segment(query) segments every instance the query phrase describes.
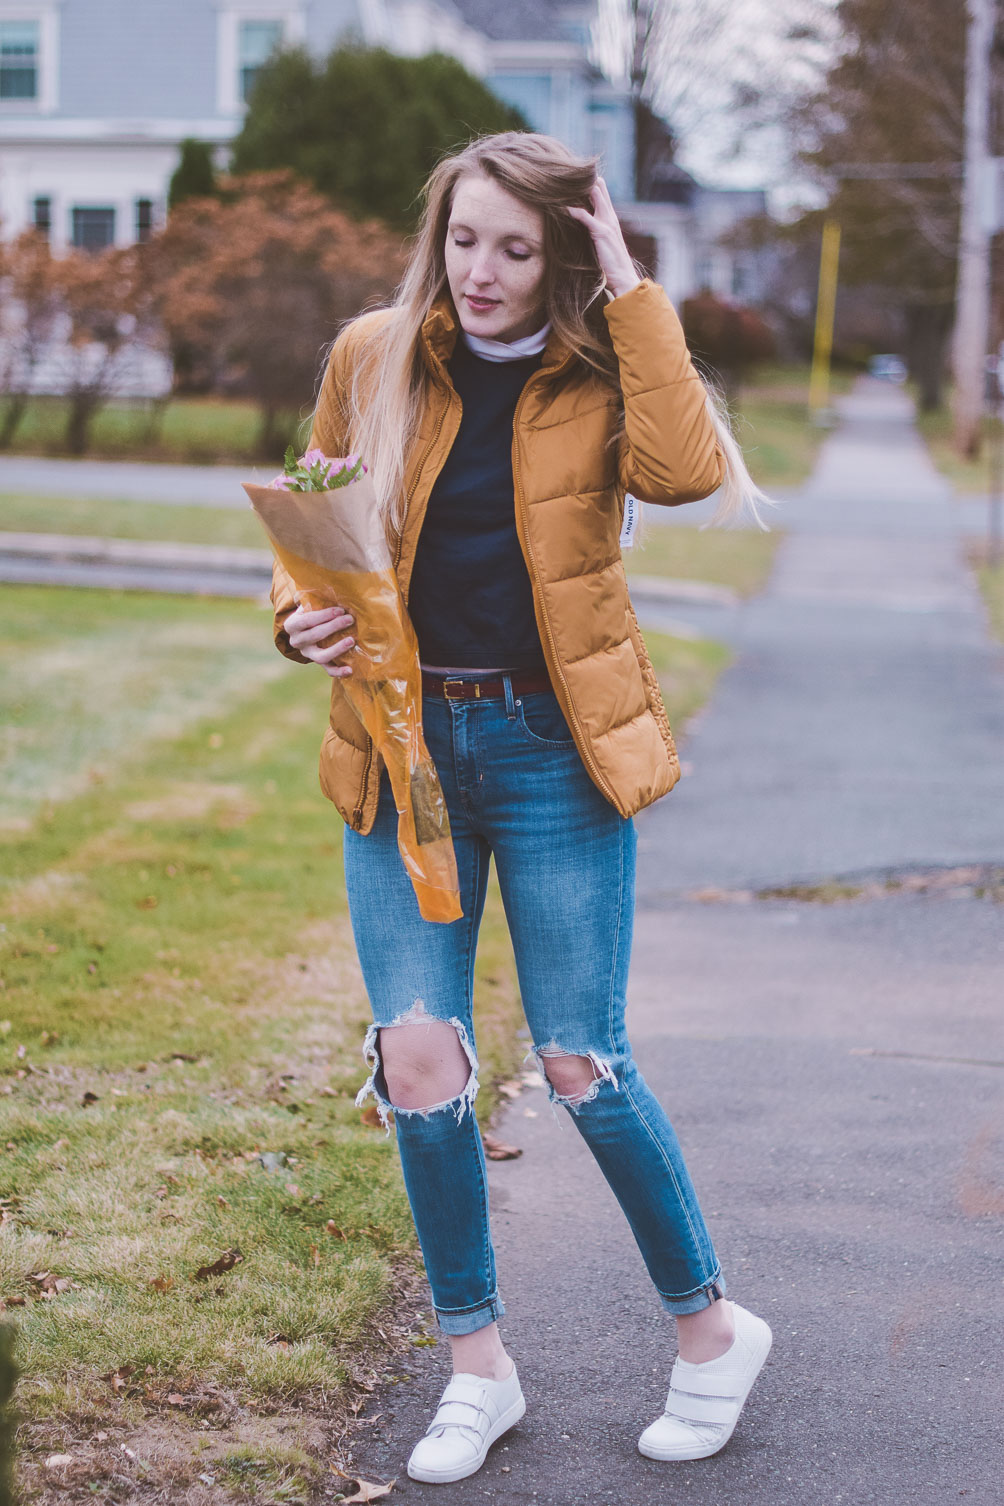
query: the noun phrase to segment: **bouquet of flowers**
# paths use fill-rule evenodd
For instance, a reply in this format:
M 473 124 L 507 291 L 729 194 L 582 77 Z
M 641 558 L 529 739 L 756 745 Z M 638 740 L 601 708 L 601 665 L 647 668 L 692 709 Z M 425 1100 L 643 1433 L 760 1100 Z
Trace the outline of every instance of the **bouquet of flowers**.
M 398 812 L 398 846 L 424 919 L 448 923 L 462 916 L 456 862 L 440 780 L 423 738 L 421 722 L 421 680 L 416 637 L 402 598 L 371 481 L 360 458 L 331 459 L 315 448 L 297 460 L 291 446 L 286 453 L 284 473 L 267 486 L 245 483 L 244 488 L 269 537 L 276 556 L 293 581 L 301 604 L 311 611 L 340 605 L 355 618 L 351 673 L 339 683 L 386 765 Z

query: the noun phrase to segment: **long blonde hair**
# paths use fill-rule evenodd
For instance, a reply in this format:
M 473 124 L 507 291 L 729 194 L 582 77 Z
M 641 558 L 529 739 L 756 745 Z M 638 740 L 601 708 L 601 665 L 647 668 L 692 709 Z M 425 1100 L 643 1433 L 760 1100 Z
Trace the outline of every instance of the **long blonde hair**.
M 448 289 L 445 256 L 446 236 L 454 189 L 464 175 L 486 175 L 523 204 L 542 215 L 544 227 L 544 304 L 554 332 L 573 355 L 573 364 L 619 388 L 618 365 L 603 314 L 604 282 L 588 231 L 564 211 L 570 206 L 591 207 L 590 194 L 598 173 L 598 159 L 576 155 L 557 139 L 542 134 L 512 131 L 481 138 L 437 164 L 424 187 L 424 209 L 404 277 L 387 318 L 376 323 L 364 341 L 353 371 L 346 416 L 352 450 L 366 458 L 386 520 L 395 529 L 401 529 L 406 509 L 405 470 L 432 379 L 421 349 L 421 329 L 432 307 Z M 738 521 L 747 513 L 763 527 L 756 504 L 769 501 L 752 481 L 720 400 L 708 390 L 708 411 L 725 458 L 726 473 L 714 522 Z

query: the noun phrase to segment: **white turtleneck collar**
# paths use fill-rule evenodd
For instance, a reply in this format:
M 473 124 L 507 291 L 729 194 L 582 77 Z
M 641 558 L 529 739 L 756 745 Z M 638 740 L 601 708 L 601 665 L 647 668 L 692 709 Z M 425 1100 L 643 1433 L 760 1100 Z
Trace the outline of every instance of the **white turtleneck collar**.
M 500 363 L 524 359 L 542 353 L 552 328 L 549 320 L 540 330 L 535 333 L 512 342 L 505 342 L 473 336 L 461 328 L 462 337 L 469 349 L 476 355 L 488 361 Z

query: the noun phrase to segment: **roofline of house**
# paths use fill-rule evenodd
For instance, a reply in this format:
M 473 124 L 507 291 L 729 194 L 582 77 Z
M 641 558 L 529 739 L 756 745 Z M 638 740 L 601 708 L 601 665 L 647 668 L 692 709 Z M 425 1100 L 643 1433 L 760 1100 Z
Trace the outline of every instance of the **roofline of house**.
M 241 128 L 244 117 L 240 116 L 197 119 L 172 118 L 122 119 L 70 117 L 40 117 L 0 118 L 0 141 L 7 145 L 98 145 L 175 144 L 188 137 L 204 140 L 211 145 L 228 145 Z

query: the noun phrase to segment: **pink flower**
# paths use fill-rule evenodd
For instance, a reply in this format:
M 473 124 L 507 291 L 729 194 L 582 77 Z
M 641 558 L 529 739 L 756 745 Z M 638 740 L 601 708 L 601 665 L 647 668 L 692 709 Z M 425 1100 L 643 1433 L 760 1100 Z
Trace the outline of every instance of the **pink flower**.
M 321 449 L 315 447 L 306 451 L 300 462 L 302 466 L 309 468 L 316 463 L 319 462 L 332 465 L 336 465 L 338 462 L 328 458 Z
M 269 484 L 270 489 L 293 490 L 294 480 L 283 473 L 272 480 Z

